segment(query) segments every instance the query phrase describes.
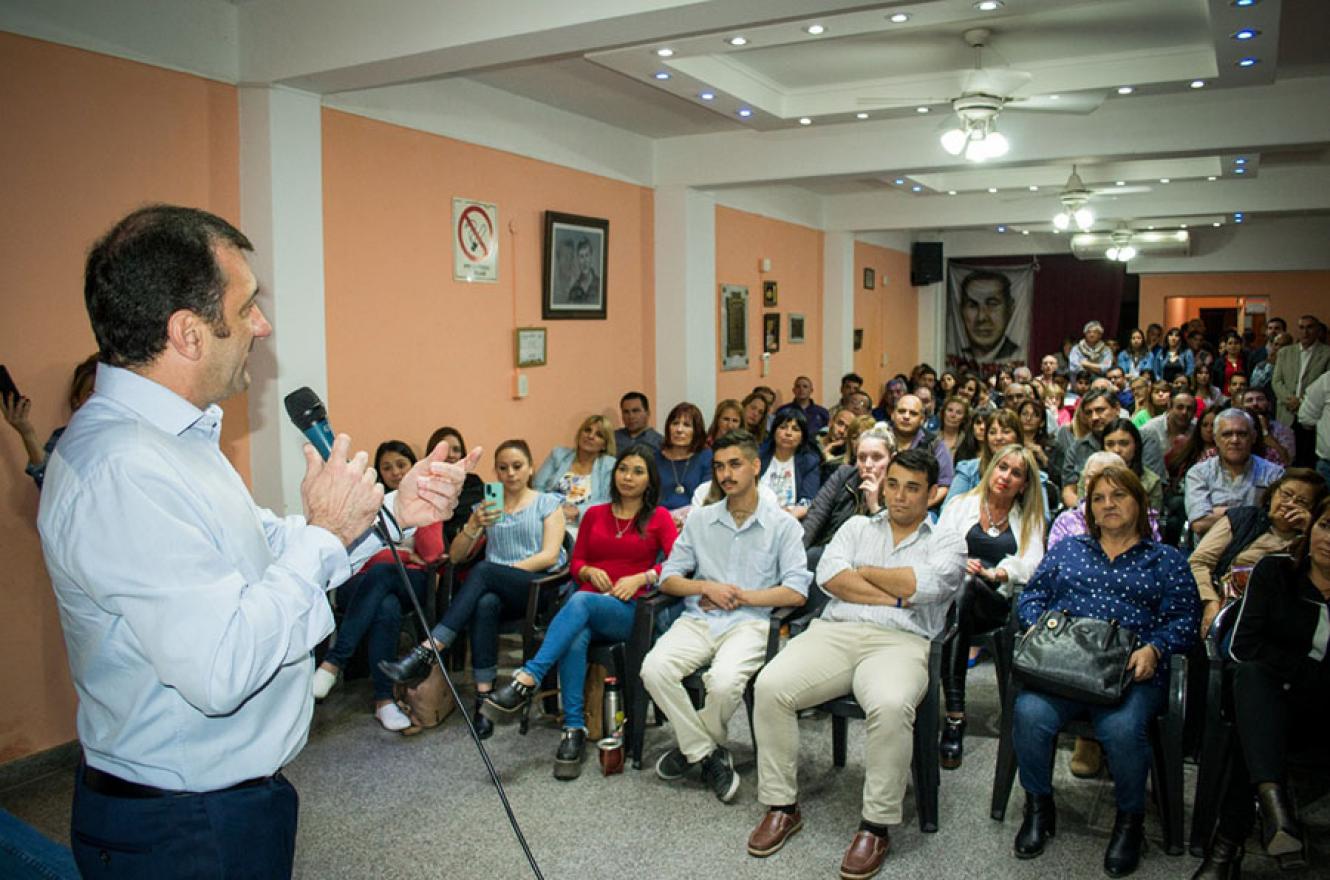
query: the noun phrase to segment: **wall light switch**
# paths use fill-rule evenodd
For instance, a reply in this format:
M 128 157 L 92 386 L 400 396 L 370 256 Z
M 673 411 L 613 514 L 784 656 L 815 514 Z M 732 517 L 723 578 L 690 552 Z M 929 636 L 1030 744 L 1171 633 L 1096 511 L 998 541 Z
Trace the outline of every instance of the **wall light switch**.
M 760 375 L 764 377 L 768 376 L 770 372 L 770 366 L 771 354 L 768 352 L 763 352 L 761 356 L 761 368 Z
M 760 262 L 760 270 L 765 273 L 766 272 L 770 272 L 772 268 L 772 261 L 768 258 L 763 258 Z

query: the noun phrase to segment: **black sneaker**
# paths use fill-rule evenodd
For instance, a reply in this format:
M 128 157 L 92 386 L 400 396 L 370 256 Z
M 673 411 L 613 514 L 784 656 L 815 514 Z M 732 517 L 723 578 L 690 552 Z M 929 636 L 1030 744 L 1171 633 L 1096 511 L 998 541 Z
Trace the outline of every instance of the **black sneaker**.
M 674 747 L 661 756 L 656 763 L 655 770 L 658 777 L 667 781 L 673 781 L 684 777 L 694 765 L 686 759 L 680 749 Z
M 737 793 L 740 783 L 740 778 L 735 771 L 732 759 L 727 749 L 718 746 L 712 753 L 702 760 L 702 772 L 704 781 L 713 791 L 718 799 L 724 803 L 730 803 Z

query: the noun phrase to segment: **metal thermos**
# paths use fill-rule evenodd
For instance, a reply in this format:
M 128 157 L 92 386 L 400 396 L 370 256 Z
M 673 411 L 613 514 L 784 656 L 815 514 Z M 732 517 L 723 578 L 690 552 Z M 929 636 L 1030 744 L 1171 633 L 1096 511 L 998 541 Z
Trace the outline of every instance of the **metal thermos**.
M 609 737 L 621 738 L 625 719 L 625 712 L 622 691 L 616 677 L 610 676 L 605 678 L 603 701 L 603 726 L 604 736 Z

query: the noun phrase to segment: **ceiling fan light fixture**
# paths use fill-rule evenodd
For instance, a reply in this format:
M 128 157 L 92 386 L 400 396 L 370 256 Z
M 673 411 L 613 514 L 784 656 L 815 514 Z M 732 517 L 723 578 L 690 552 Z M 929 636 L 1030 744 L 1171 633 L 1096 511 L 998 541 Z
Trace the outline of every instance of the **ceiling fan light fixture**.
M 951 155 L 960 155 L 965 149 L 969 142 L 969 138 L 966 132 L 959 128 L 953 128 L 943 133 L 940 139 L 942 147 Z
M 818 36 L 823 34 L 827 31 L 824 25 L 815 23 L 809 25 L 804 28 L 805 32 L 813 36 Z
M 888 17 L 890 22 L 899 24 L 907 22 L 911 18 L 910 14 L 902 12 L 897 12 Z
M 974 4 L 975 9 L 982 12 L 988 12 L 995 11 L 1004 5 L 1003 0 L 978 0 Z
M 1115 245 L 1107 249 L 1105 253 L 1106 258 L 1113 261 L 1117 260 L 1119 250 Z
M 1080 207 L 1072 215 L 1078 228 L 1083 232 L 1087 232 L 1094 227 L 1095 219 L 1095 215 L 1088 207 Z
M 989 157 L 1000 157 L 1005 155 L 1009 152 L 1010 144 L 1008 140 L 1001 132 L 995 131 L 991 131 L 984 141 Z
M 1069 227 L 1071 220 L 1070 216 L 1064 211 L 1054 216 L 1053 223 L 1056 231 L 1064 231 Z
M 1118 254 L 1118 260 L 1125 263 L 1131 260 L 1137 255 L 1137 250 L 1131 245 L 1129 244 L 1119 249 Z

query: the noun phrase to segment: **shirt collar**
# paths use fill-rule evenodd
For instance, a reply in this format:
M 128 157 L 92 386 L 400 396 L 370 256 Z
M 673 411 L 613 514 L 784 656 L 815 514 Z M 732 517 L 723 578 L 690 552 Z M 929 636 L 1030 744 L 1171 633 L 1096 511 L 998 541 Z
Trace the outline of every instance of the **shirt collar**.
M 144 420 L 163 431 L 179 437 L 197 423 L 213 435 L 219 434 L 222 414 L 220 407 L 211 404 L 206 410 L 201 410 L 163 385 L 130 370 L 99 363 L 95 383 L 95 393 L 118 403 L 140 415 Z

